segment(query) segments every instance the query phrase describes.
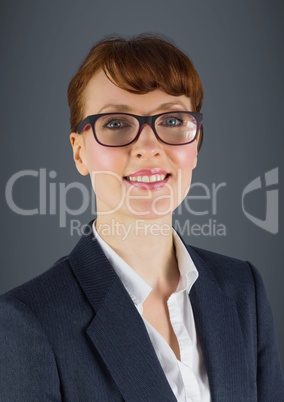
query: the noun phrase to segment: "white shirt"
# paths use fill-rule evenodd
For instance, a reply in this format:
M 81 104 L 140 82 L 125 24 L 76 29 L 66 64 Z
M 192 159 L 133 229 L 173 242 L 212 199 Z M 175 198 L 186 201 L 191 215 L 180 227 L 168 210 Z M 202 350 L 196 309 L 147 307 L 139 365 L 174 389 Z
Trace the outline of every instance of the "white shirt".
M 210 402 L 211 400 L 208 379 L 203 359 L 202 353 L 197 336 L 192 308 L 189 297 L 189 293 L 192 286 L 198 277 L 198 272 L 188 252 L 176 232 L 173 229 L 173 234 L 174 242 L 180 275 L 180 279 L 176 290 L 169 298 L 167 303 L 169 312 L 170 320 L 178 342 L 180 350 L 180 362 L 176 357 L 171 348 L 166 341 L 143 317 L 143 303 L 152 289 L 104 240 L 100 237 L 93 223 L 93 231 L 96 238 L 115 271 L 120 278 L 142 318 L 147 330 L 153 346 L 166 377 L 178 402 Z

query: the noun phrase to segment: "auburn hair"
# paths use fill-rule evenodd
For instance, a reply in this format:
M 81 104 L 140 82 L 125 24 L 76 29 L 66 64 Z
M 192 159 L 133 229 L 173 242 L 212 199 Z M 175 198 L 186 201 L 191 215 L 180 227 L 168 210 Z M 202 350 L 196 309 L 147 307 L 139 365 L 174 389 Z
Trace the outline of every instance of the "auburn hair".
M 203 90 L 200 78 L 191 60 L 168 39 L 152 34 L 141 34 L 127 39 L 117 36 L 107 37 L 94 45 L 74 76 L 71 80 L 68 89 L 68 100 L 70 111 L 70 119 L 71 131 L 75 132 L 77 126 L 84 117 L 84 104 L 85 98 L 84 93 L 89 82 L 96 72 L 103 70 L 108 78 L 117 86 L 130 92 L 138 94 L 144 94 L 159 89 L 173 96 L 187 95 L 191 100 L 193 111 L 200 112 L 203 100 Z

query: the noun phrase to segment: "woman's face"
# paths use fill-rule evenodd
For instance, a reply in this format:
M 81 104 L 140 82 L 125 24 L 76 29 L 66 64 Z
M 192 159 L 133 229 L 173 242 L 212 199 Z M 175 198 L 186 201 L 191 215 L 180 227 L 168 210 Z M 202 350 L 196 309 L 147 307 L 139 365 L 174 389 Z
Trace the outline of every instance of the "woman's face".
M 164 144 L 158 140 L 150 126 L 145 125 L 138 139 L 130 145 L 116 148 L 106 147 L 96 142 L 91 127 L 87 128 L 82 134 L 72 133 L 70 137 L 77 168 L 81 174 L 90 174 L 93 188 L 96 195 L 98 214 L 113 217 L 143 219 L 153 219 L 168 215 L 182 202 L 189 189 L 193 170 L 196 164 L 197 148 L 197 141 L 181 146 L 175 146 Z M 192 111 L 190 99 L 186 96 L 172 96 L 158 89 L 143 95 L 131 93 L 116 86 L 107 78 L 103 71 L 99 71 L 92 79 L 86 87 L 84 117 L 94 114 L 112 112 L 125 112 L 140 115 L 152 115 L 172 111 Z

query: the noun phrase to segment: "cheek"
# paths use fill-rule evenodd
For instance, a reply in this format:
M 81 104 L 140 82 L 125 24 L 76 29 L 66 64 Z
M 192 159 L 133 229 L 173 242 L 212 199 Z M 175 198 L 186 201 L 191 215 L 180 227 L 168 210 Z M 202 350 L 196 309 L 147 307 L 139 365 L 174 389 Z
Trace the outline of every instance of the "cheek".
M 197 152 L 197 143 L 195 140 L 194 143 L 183 146 L 177 147 L 176 146 L 173 152 L 172 158 L 179 169 L 183 170 L 191 172 L 195 165 L 196 158 Z
M 97 199 L 105 205 L 111 203 L 109 204 L 119 205 L 123 196 L 123 182 L 122 178 L 124 174 L 125 156 L 121 149 L 105 147 L 97 143 L 92 139 L 86 139 L 85 144 L 85 158 L 90 174 L 91 181 L 94 192 L 96 195 Z M 112 193 L 112 197 L 110 197 L 110 193 Z
M 176 166 L 178 169 L 178 177 L 177 181 L 178 185 L 178 199 L 177 204 L 180 204 L 186 196 L 190 188 L 192 177 L 192 172 L 194 168 L 196 163 L 197 147 L 197 143 L 195 142 L 187 146 L 181 147 L 179 149 L 174 149 L 175 153 L 174 158 Z
M 88 168 L 90 172 L 99 171 L 109 171 L 114 172 L 119 174 L 122 168 L 123 164 L 123 156 L 119 150 L 120 149 L 106 147 L 102 146 L 96 142 L 91 136 L 91 138 L 87 137 L 85 141 L 85 149 L 86 161 Z

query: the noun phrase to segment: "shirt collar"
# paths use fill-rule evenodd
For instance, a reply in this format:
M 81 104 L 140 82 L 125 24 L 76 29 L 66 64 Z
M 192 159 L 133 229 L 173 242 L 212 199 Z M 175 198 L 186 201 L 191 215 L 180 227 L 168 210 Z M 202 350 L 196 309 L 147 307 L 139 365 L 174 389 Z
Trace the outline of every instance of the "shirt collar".
M 194 283 L 198 277 L 198 272 L 192 259 L 189 253 L 176 231 L 173 228 L 173 237 L 176 255 L 177 260 L 180 273 L 180 278 L 176 292 L 181 292 L 186 290 L 188 294 L 189 293 Z
M 116 273 L 119 277 L 134 303 L 137 306 L 143 303 L 153 288 L 143 280 L 100 236 L 96 230 L 94 221 L 92 226 L 94 235 L 112 266 Z M 177 288 L 176 293 L 182 292 L 186 290 L 188 294 L 192 286 L 198 277 L 198 272 L 187 250 L 175 230 L 173 228 L 173 238 L 178 265 L 180 272 L 180 279 Z

